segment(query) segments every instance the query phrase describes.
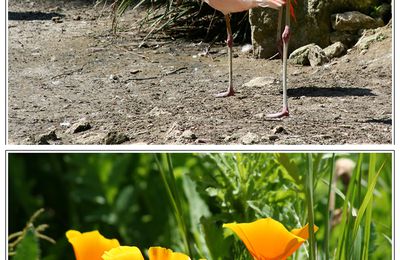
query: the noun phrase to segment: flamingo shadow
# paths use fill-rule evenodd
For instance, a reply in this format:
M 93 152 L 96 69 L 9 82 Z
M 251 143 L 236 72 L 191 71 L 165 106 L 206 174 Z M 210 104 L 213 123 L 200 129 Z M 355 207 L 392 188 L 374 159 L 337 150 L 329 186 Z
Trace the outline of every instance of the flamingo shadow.
M 369 89 L 357 87 L 319 87 L 313 86 L 311 87 L 303 87 L 291 89 L 288 89 L 288 96 L 293 97 L 299 97 L 303 96 L 314 97 L 331 97 L 354 96 L 377 96 Z
M 32 12 L 34 11 L 24 12 L 15 12 L 9 11 L 8 14 L 8 20 L 18 20 L 23 21 L 42 20 L 50 20 L 54 17 L 65 17 L 65 15 L 63 14 L 58 13 L 54 12 L 47 13 L 38 11 Z
M 384 118 L 382 119 L 371 119 L 364 121 L 367 123 L 377 123 L 389 125 L 392 125 L 392 119 L 390 118 Z

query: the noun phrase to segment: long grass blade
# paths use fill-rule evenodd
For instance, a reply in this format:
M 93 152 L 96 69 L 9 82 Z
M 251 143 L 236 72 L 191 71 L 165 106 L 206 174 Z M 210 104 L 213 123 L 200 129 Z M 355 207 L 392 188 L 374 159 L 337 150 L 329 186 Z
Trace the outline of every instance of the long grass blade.
M 308 155 L 307 153 L 308 167 L 308 173 L 305 178 L 306 184 L 305 182 L 306 195 L 308 210 L 309 235 L 309 246 L 310 260 L 314 260 L 316 256 L 316 252 L 314 230 L 314 204 L 313 199 L 314 181 L 313 164 L 312 155 L 310 152 Z
M 368 204 L 366 212 L 365 224 L 364 239 L 364 244 L 362 256 L 362 259 L 367 260 L 368 258 L 369 245 L 371 228 L 372 208 L 372 198 L 371 200 Z M 369 166 L 368 177 L 368 188 L 371 184 L 371 180 L 375 171 L 376 161 L 376 154 L 370 154 Z
M 332 219 L 333 215 L 333 211 L 335 207 L 334 203 L 333 205 L 333 209 L 332 209 L 330 204 L 332 203 L 333 198 L 331 198 L 331 192 L 333 175 L 335 170 L 334 166 L 335 160 L 335 154 L 332 154 L 331 162 L 331 166 L 329 180 L 328 193 L 327 212 L 326 219 L 325 244 L 325 260 L 329 260 L 329 242 L 331 227 Z

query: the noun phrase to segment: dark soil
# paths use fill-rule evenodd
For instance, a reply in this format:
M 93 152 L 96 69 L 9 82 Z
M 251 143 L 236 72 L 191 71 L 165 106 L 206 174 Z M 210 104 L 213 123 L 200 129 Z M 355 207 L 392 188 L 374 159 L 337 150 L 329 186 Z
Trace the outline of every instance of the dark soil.
M 251 54 L 241 52 L 240 45 L 235 48 L 234 68 L 235 96 L 222 99 L 216 99 L 213 95 L 226 89 L 228 82 L 226 49 L 222 41 L 213 45 L 207 55 L 203 55 L 209 44 L 200 40 L 174 39 L 170 36 L 157 34 L 141 44 L 145 34 L 134 26 L 141 12 L 128 12 L 122 18 L 120 31 L 115 36 L 111 32 L 111 21 L 108 10 L 73 2 L 63 5 L 47 2 L 21 2 L 9 0 L 8 44 L 9 60 L 8 89 L 8 143 L 13 144 L 113 144 L 117 143 L 134 144 L 303 144 L 390 144 L 392 139 L 392 29 L 389 25 L 378 29 L 386 38 L 375 42 L 365 51 L 355 48 L 346 55 L 320 67 L 305 67 L 289 65 L 289 97 L 290 117 L 269 121 L 264 115 L 281 110 L 282 101 L 281 84 L 281 60 L 254 59 Z M 257 77 L 271 77 L 263 85 L 248 87 L 242 85 Z

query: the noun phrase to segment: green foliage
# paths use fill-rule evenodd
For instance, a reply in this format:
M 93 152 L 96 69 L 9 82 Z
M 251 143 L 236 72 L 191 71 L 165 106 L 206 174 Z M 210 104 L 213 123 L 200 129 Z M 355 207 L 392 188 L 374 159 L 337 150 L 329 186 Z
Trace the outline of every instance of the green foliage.
M 264 153 L 158 154 L 140 153 L 124 154 L 120 153 L 108 154 L 73 153 L 69 154 L 9 154 L 9 233 L 19 232 L 36 209 L 43 206 L 46 210 L 43 220 L 50 224 L 49 235 L 57 240 L 56 245 L 41 243 L 43 260 L 73 259 L 73 252 L 65 237 L 65 231 L 75 229 L 83 232 L 98 229 L 104 236 L 117 238 L 122 245 L 136 245 L 145 253 L 150 246 L 162 246 L 190 254 L 193 259 L 252 259 L 243 243 L 228 230 L 222 228 L 222 223 L 237 222 L 249 222 L 260 218 L 271 217 L 283 223 L 289 230 L 314 222 L 319 228 L 313 243 L 317 247 L 315 258 L 358 259 L 387 259 L 391 257 L 392 163 L 392 154 L 340 154 Z M 348 184 L 344 184 L 339 180 L 335 183 L 334 161 L 340 158 L 349 158 L 357 164 Z M 309 246 L 305 243 L 292 259 L 306 259 L 311 256 Z M 329 210 L 330 194 L 335 198 L 335 209 L 339 214 Z M 26 228 L 27 241 L 32 240 L 32 231 Z
M 34 222 L 44 211 L 42 208 L 33 214 L 22 231 L 16 232 L 8 236 L 8 243 L 9 255 L 13 257 L 14 260 L 22 260 L 31 259 L 36 260 L 40 259 L 40 251 L 39 238 L 46 240 L 51 243 L 55 243 L 55 241 L 49 237 L 41 233 L 48 228 L 48 225 L 44 224 L 36 226 L 35 227 Z
M 35 234 L 35 230 L 31 227 L 29 227 L 25 232 L 24 236 L 19 244 L 17 245 L 15 253 L 13 260 L 27 260 L 25 259 L 39 260 L 40 258 L 40 253 L 39 242 L 37 237 Z

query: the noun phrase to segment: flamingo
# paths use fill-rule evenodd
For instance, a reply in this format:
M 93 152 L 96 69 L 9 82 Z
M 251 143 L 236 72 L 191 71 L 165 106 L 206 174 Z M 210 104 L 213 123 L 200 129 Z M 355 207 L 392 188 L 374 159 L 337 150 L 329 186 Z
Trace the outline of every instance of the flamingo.
M 282 17 L 282 6 L 286 4 L 286 11 L 285 27 L 281 37 L 282 37 L 283 49 L 283 79 L 282 83 L 283 87 L 283 107 L 281 112 L 266 115 L 269 118 L 278 118 L 290 115 L 289 114 L 287 96 L 287 64 L 288 46 L 290 35 L 290 13 L 294 14 L 291 5 L 286 3 L 285 0 L 203 0 L 209 5 L 215 9 L 220 11 L 224 14 L 226 23 L 227 33 L 227 42 L 229 61 L 229 85 L 227 91 L 217 94 L 216 97 L 224 97 L 233 96 L 234 94 L 232 78 L 232 50 L 233 40 L 230 22 L 230 13 L 240 12 L 248 10 L 255 7 L 266 7 L 275 9 L 279 9 L 278 34 L 278 39 L 280 36 L 281 25 Z M 277 41 L 281 43 L 280 39 Z M 280 48 L 281 44 L 279 44 Z

